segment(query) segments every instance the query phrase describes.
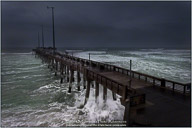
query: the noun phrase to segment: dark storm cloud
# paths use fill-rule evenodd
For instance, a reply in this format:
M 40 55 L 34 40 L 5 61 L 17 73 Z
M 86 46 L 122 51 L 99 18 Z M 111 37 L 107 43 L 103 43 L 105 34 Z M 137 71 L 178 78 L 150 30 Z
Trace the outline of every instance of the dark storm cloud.
M 46 46 L 52 46 L 52 31 L 51 10 L 46 8 L 48 6 L 55 6 L 55 22 L 56 44 L 57 47 L 190 47 L 191 21 L 190 7 L 190 2 L 66 2 L 2 2 L 2 47 L 35 47 L 37 44 L 37 32 L 41 32 L 41 25 L 44 25 L 45 42 Z

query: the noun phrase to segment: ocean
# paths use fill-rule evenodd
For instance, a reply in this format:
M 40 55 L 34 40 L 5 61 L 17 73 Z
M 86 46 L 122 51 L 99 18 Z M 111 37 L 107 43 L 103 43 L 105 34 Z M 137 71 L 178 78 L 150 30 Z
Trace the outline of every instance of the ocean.
M 100 86 L 101 91 L 97 103 L 95 103 L 95 93 L 94 88 L 91 88 L 90 97 L 87 104 L 82 108 L 85 98 L 85 91 L 83 88 L 83 84 L 81 81 L 81 91 L 77 92 L 77 85 L 76 80 L 73 84 L 71 94 L 68 93 L 68 84 L 66 80 L 61 85 L 59 76 L 54 76 L 54 72 L 49 69 L 47 65 L 33 55 L 30 49 L 20 50 L 13 49 L 9 50 L 3 50 L 1 56 L 1 110 L 1 120 L 2 126 L 53 126 L 69 126 L 77 122 L 82 126 L 85 126 L 87 121 L 91 122 L 104 120 L 109 122 L 114 120 L 119 121 L 123 121 L 124 109 L 118 97 L 116 101 L 113 101 L 111 92 L 108 89 L 107 102 L 102 101 L 102 86 Z M 132 60 L 132 70 L 159 77 L 183 83 L 191 83 L 191 51 L 186 49 L 94 49 L 90 50 L 86 49 L 77 49 L 69 50 L 68 48 L 67 52 L 73 52 L 73 56 L 75 56 L 88 59 L 90 54 L 91 60 L 108 63 L 126 68 L 129 68 L 129 61 Z M 64 49 L 59 49 L 59 51 L 64 52 Z

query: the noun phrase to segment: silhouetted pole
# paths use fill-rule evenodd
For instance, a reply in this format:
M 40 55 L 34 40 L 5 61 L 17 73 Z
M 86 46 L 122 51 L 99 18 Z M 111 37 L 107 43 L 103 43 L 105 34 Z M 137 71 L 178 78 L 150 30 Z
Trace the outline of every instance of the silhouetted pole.
M 130 75 L 131 77 L 131 72 L 132 60 L 130 60 Z
M 130 60 L 130 80 L 129 87 L 131 87 L 132 74 L 132 70 L 131 72 L 132 68 L 132 60 Z
M 40 42 L 39 31 L 38 34 L 38 47 L 40 47 Z
M 52 10 L 52 22 L 53 26 L 52 24 L 53 28 L 53 50 L 54 48 L 53 52 L 55 53 L 55 38 L 54 25 L 54 7 L 51 7 L 47 6 L 47 9 L 51 8 Z
M 42 26 L 42 46 L 44 49 L 44 37 L 43 28 L 43 24 Z

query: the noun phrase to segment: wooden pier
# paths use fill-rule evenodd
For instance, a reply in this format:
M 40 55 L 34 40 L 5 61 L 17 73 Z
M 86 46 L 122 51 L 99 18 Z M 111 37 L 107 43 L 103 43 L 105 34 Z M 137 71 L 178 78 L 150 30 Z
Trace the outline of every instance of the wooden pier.
M 97 102 L 97 98 L 99 95 L 99 86 L 103 86 L 103 101 L 107 100 L 107 89 L 111 90 L 113 99 L 116 100 L 118 94 L 121 98 L 121 104 L 125 106 L 124 119 L 127 123 L 127 126 L 190 126 L 191 124 L 190 96 L 191 92 L 191 83 L 185 84 L 152 76 L 127 69 L 120 67 L 112 65 L 91 60 L 84 59 L 73 56 L 67 54 L 63 54 L 54 50 L 51 48 L 37 48 L 33 50 L 42 60 L 48 64 L 48 68 L 51 68 L 55 73 L 55 75 L 60 75 L 61 83 L 66 79 L 69 84 L 68 90 L 69 94 L 72 90 L 72 82 L 74 82 L 74 72 L 77 72 L 77 90 L 80 91 L 80 81 L 83 81 L 83 89 L 86 89 L 85 101 L 84 104 L 88 102 L 90 92 L 91 84 L 94 80 L 95 84 L 93 86 L 95 89 L 95 99 Z M 81 79 L 80 74 L 82 74 L 82 78 Z

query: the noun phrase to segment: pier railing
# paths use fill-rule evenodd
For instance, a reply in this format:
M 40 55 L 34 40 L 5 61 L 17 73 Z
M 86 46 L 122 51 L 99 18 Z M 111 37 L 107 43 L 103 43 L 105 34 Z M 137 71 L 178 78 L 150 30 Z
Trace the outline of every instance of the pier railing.
M 125 100 L 127 96 L 127 92 L 130 93 L 128 92 L 132 93 L 135 93 L 136 91 L 135 89 L 131 88 L 128 89 L 129 86 L 128 85 L 124 85 L 114 80 L 110 79 L 103 75 L 95 73 L 94 71 L 88 70 L 88 75 L 90 78 L 95 80 L 95 81 L 100 83 L 106 86 L 107 88 L 121 96 L 122 96 Z
M 91 60 L 89 60 L 81 58 L 68 55 L 67 56 L 68 58 L 74 60 L 81 62 L 87 63 L 88 65 L 90 64 L 94 66 L 99 66 L 104 69 L 106 70 L 119 72 L 120 73 L 129 76 L 131 75 L 132 78 L 134 78 L 145 81 L 146 82 L 150 83 L 154 86 L 159 86 L 159 87 L 168 89 L 173 91 L 174 92 L 179 92 L 185 94 L 190 94 L 191 88 L 191 83 L 183 84 L 185 83 L 176 82 L 171 80 L 163 79 L 165 78 L 160 78 L 146 74 L 135 71 L 131 71 L 131 73 L 129 69 L 127 69 L 113 65 L 104 63 Z
M 99 94 L 101 89 L 99 89 L 101 85 L 103 90 L 102 96 L 103 94 L 103 101 L 106 102 L 108 96 L 107 95 L 108 90 L 107 89 L 111 90 L 112 94 L 113 100 L 116 100 L 117 98 L 116 94 L 118 94 L 121 102 L 121 105 L 125 106 L 124 117 L 124 121 L 128 121 L 127 126 L 133 122 L 134 122 L 137 117 L 137 112 L 142 109 L 146 107 L 151 106 L 149 102 L 150 100 L 146 103 L 146 93 L 148 96 L 148 91 L 142 90 L 133 87 L 135 86 L 156 86 L 164 89 L 161 90 L 169 89 L 173 92 L 179 92 L 185 95 L 190 94 L 190 88 L 191 84 L 185 84 L 169 80 L 164 79 L 141 73 L 113 65 L 95 61 L 85 59 L 58 52 L 56 52 L 51 49 L 47 49 L 45 48 L 41 49 L 37 48 L 37 49 L 32 50 L 36 52 L 35 56 L 37 56 L 41 59 L 43 63 L 47 63 L 50 69 L 55 72 L 55 76 L 59 75 L 62 84 L 64 80 L 69 83 L 63 85 L 68 87 L 68 93 L 71 93 L 73 88 L 72 83 L 76 81 L 77 85 L 76 86 L 78 91 L 81 91 L 80 85 L 81 80 L 85 90 L 86 89 L 84 106 L 89 99 L 91 84 L 94 89 L 95 93 L 93 93 L 95 96 L 95 101 L 97 104 Z M 164 103 L 168 101 L 166 99 L 161 106 L 157 105 L 156 106 L 160 111 L 165 110 L 167 111 L 169 107 Z M 164 96 L 159 95 L 162 101 Z M 161 109 L 163 105 L 166 109 Z M 76 80 L 74 75 L 77 75 Z M 151 97 L 155 96 L 153 93 Z M 84 77 L 81 79 L 81 75 Z M 175 100 L 169 100 L 172 101 L 177 101 Z M 132 85 L 130 84 L 132 80 Z M 149 91 L 149 93 L 154 90 Z M 76 71 L 76 74 L 73 73 Z M 152 103 L 154 102 L 152 99 Z
M 63 59 L 61 53 L 59 56 L 55 57 L 54 55 L 50 54 L 45 54 L 52 59 L 54 59 L 58 62 L 64 63 L 66 65 L 70 66 L 71 68 L 72 69 L 83 73 L 91 79 L 95 80 L 95 81 L 104 85 L 109 89 L 114 92 L 123 97 L 125 98 L 128 96 L 125 94 L 128 90 L 128 92 L 135 93 L 136 91 L 135 89 L 131 88 L 128 89 L 128 85 L 129 83 L 128 81 L 127 85 L 123 85 L 123 84 L 116 81 L 108 78 L 104 75 L 96 73 L 93 71 L 89 70 L 89 66 L 88 63 L 84 63 L 86 61 L 84 60 L 79 59 L 78 63 L 75 58 L 75 60 L 74 61 L 75 56 L 73 59 L 70 59 L 70 57 L 66 57 L 69 59 L 67 60 Z M 82 65 L 82 61 L 84 65 L 84 66 L 80 66 Z M 126 86 L 127 88 L 125 89 L 124 87 Z M 85 66 L 86 64 L 88 66 Z M 72 63 L 75 62 L 77 63 Z M 70 60 L 72 61 L 69 61 Z
M 127 69 L 117 66 L 100 62 L 95 61 L 81 58 L 73 56 L 67 54 L 63 54 L 59 52 L 54 53 L 59 56 L 64 57 L 68 59 L 73 60 L 77 62 L 80 62 L 81 64 L 90 65 L 93 67 L 98 67 L 103 70 L 113 71 L 118 72 L 125 75 L 130 76 L 133 78 L 140 80 L 142 80 L 151 84 L 154 86 L 158 86 L 158 87 L 167 89 L 173 91 L 171 92 L 176 92 L 183 93 L 185 95 L 189 95 L 191 90 L 191 83 L 183 84 L 185 83 L 176 82 L 171 80 L 163 79 L 165 78 L 160 78 L 146 74 L 131 70 Z
M 131 71 L 131 73 L 129 69 L 127 69 L 120 67 L 108 64 L 101 63 L 104 65 L 105 69 L 109 70 L 110 71 L 115 71 L 125 75 L 130 76 L 130 74 L 132 78 L 134 78 L 145 81 L 146 82 L 150 83 L 154 86 L 159 86 L 159 87 L 168 89 L 173 91 L 174 92 L 179 92 L 185 94 L 190 94 L 191 88 L 191 83 L 183 84 L 185 83 L 176 82 L 171 80 L 163 79 L 165 78 L 160 78 L 146 74 L 135 71 Z

